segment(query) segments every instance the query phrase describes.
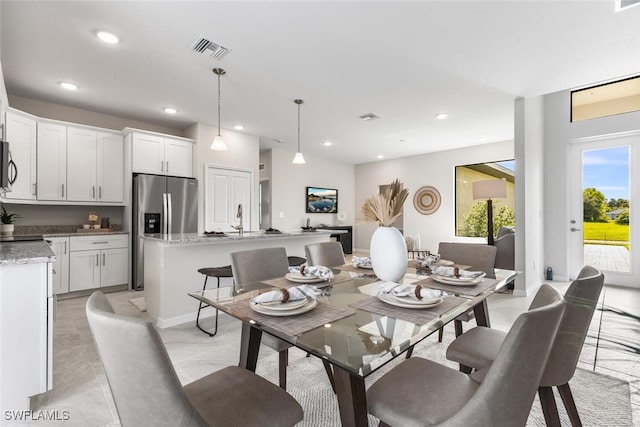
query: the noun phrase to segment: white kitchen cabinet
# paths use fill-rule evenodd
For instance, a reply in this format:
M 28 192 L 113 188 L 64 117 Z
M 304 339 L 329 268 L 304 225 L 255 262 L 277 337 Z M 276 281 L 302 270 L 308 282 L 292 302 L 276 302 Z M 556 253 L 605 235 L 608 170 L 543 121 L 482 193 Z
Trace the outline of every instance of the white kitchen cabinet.
M 44 122 L 39 122 L 37 126 L 37 200 L 66 200 L 67 158 L 67 127 L 62 125 Z
M 123 202 L 124 194 L 124 142 L 120 135 L 106 133 L 87 128 L 67 127 L 67 157 L 68 161 L 67 176 L 68 189 L 67 201 Z
M 69 280 L 69 291 L 75 291 L 129 283 L 128 282 L 128 241 L 126 235 L 98 235 L 94 236 L 70 237 Z
M 184 139 L 156 134 L 149 134 L 137 132 L 131 133 L 132 141 L 132 170 L 136 173 L 144 173 L 173 176 L 190 177 L 194 177 L 193 166 L 194 144 L 192 140 Z
M 9 110 L 6 114 L 6 140 L 9 141 L 11 156 L 17 168 L 17 174 L 15 182 L 11 186 L 11 191 L 6 192 L 5 199 L 26 200 L 35 200 L 36 196 L 36 171 L 37 123 L 36 118 L 27 114 L 18 111 Z
M 61 294 L 69 292 L 69 237 L 50 237 L 46 239 L 56 256 L 56 260 L 53 264 L 52 278 L 53 290 L 53 294 Z

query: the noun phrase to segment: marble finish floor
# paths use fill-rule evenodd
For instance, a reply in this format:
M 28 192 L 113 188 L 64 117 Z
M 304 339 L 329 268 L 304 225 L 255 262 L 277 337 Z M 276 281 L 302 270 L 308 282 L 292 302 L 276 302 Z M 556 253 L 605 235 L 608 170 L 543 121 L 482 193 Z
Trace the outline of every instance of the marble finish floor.
M 69 420 L 48 423 L 44 421 L 12 423 L 6 425 L 119 426 L 117 414 L 102 367 L 93 342 L 85 314 L 86 297 L 58 301 L 54 331 L 54 389 L 32 399 L 32 409 L 53 410 L 69 410 Z M 629 315 L 640 316 L 640 291 L 606 286 L 602 299 L 605 309 L 596 312 L 580 361 L 580 367 L 630 381 L 632 395 L 633 426 L 640 427 L 640 356 L 638 352 L 640 322 Z M 191 323 L 161 330 L 161 335 L 181 381 L 188 383 L 220 368 L 238 363 L 240 328 L 240 322 L 221 313 L 218 336 L 211 338 L 202 333 Z M 494 294 L 488 302 L 493 327 L 507 330 L 518 315 L 528 307 L 529 299 L 516 297 L 508 294 Z M 130 303 L 129 299 L 142 296 L 142 292 L 123 291 L 107 294 L 117 313 L 143 318 L 149 317 Z M 273 354 L 273 350 L 262 348 L 261 358 Z M 568 284 L 555 282 L 556 286 L 563 292 Z M 203 326 L 211 326 L 213 319 L 205 319 Z M 454 327 L 447 324 L 447 333 L 451 333 Z M 630 352 L 629 345 L 637 347 L 635 353 Z M 615 307 L 616 311 L 611 311 L 608 307 Z

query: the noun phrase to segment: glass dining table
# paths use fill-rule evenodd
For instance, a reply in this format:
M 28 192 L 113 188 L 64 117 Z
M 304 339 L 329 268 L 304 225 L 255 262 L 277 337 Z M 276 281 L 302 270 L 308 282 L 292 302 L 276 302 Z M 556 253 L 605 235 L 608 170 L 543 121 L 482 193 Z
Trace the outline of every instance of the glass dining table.
M 241 345 L 239 366 L 255 372 L 262 333 L 267 333 L 283 340 L 324 361 L 332 369 L 342 426 L 368 426 L 365 378 L 418 343 L 461 314 L 473 309 L 478 325 L 490 326 L 486 301 L 487 297 L 510 282 L 518 273 L 510 270 L 494 269 L 481 279 L 468 283 L 443 283 L 430 277 L 428 270 L 408 269 L 401 283 L 412 289 L 416 286 L 442 291 L 439 302 L 422 306 L 404 303 L 390 293 L 381 292 L 389 289 L 389 285 L 379 281 L 371 271 L 347 265 L 333 268 L 334 276 L 329 282 L 313 283 L 322 292 L 319 297 L 291 310 L 265 310 L 251 303 L 251 299 L 274 289 L 294 287 L 300 284 L 283 277 L 265 281 L 189 293 L 190 296 L 242 321 Z

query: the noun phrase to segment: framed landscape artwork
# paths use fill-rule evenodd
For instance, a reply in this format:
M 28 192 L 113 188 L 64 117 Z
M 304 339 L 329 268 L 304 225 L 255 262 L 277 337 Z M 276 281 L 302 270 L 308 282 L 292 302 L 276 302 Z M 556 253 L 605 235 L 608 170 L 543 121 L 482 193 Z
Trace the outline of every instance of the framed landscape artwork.
M 338 189 L 333 189 L 321 187 L 306 187 L 306 196 L 305 200 L 306 204 L 306 213 L 338 213 Z

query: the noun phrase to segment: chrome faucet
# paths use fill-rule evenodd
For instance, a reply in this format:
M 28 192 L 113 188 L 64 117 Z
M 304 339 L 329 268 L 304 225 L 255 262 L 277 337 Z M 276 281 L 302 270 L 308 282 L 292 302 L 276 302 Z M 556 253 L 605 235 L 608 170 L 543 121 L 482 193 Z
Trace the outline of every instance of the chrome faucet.
M 235 226 L 236 225 L 232 225 L 232 229 L 233 228 L 239 231 L 239 236 L 243 236 L 243 211 L 242 204 L 239 204 L 237 210 L 236 218 L 239 218 L 239 225 Z

